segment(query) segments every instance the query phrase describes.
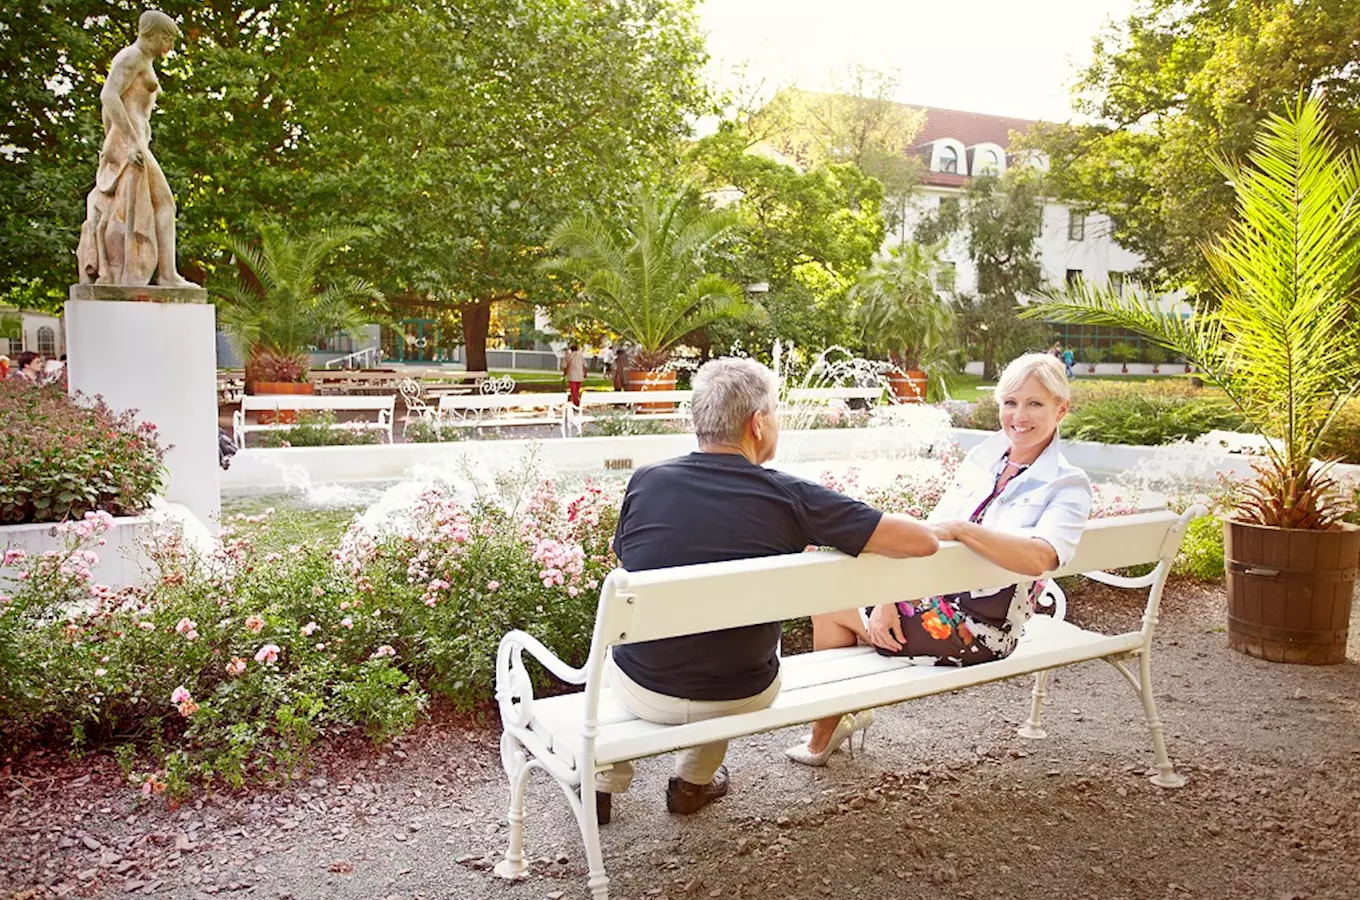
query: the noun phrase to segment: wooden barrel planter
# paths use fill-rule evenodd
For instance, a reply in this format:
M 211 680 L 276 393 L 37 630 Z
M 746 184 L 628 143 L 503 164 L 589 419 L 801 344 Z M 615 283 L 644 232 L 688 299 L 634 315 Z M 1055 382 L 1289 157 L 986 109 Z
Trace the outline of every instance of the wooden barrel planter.
M 890 389 L 897 402 L 902 403 L 921 403 L 925 401 L 927 389 L 927 376 L 924 371 L 916 370 L 908 370 L 904 372 L 896 370 L 888 374 L 887 378 Z
M 1276 662 L 1317 665 L 1338 664 L 1345 660 L 1350 614 L 1360 555 L 1360 528 L 1343 523 L 1337 530 L 1319 531 L 1274 528 L 1229 520 L 1225 524 L 1225 551 L 1230 647 L 1249 656 Z
M 628 370 L 628 388 L 632 391 L 674 391 L 676 383 L 676 372 L 667 370 L 661 371 L 648 371 Z M 637 403 L 634 408 L 637 414 L 673 413 L 675 407 L 674 402 L 660 402 L 658 403 Z
M 255 395 L 310 395 L 315 393 L 315 385 L 309 382 L 276 382 L 256 381 L 247 383 L 245 393 Z M 259 424 L 296 424 L 296 410 L 279 410 L 277 411 L 261 411 L 257 413 Z

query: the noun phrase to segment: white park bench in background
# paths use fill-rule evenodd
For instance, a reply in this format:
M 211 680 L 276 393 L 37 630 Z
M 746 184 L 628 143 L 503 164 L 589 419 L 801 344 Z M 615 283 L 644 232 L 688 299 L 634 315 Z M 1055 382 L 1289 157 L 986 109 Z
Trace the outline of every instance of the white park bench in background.
M 526 632 L 512 631 L 503 638 L 498 652 L 496 696 L 503 724 L 501 752 L 510 787 L 508 848 L 495 872 L 505 878 L 524 878 L 530 873 L 522 847 L 527 776 L 541 768 L 563 788 L 578 821 L 588 861 L 588 886 L 593 900 L 607 900 L 608 890 L 594 802 L 594 776 L 616 763 L 809 722 L 815 719 L 904 702 L 1011 677 L 1036 674 L 1029 716 L 1019 732 L 1023 738 L 1042 738 L 1041 710 L 1051 669 L 1103 658 L 1127 678 L 1141 704 L 1153 746 L 1157 785 L 1170 788 L 1184 785 L 1168 756 L 1153 698 L 1150 659 L 1162 590 L 1188 522 L 1206 512 L 1197 505 L 1182 515 L 1162 511 L 1091 521 L 1070 564 L 1051 576 L 1081 573 L 1112 586 L 1149 591 L 1141 629 L 1114 635 L 1086 630 L 1064 620 L 1061 603 L 1054 616 L 1038 615 L 1030 620 L 1015 652 L 1005 659 L 964 668 L 912 666 L 863 646 L 806 653 L 782 659 L 782 688 L 770 708 L 683 725 L 660 725 L 635 718 L 604 684 L 605 659 L 611 646 L 801 617 L 848 608 L 1013 583 L 1026 592 L 1030 582 L 986 561 L 958 543 L 948 542 L 932 558 L 896 560 L 870 555 L 852 558 L 833 552 L 805 553 L 632 573 L 616 569 L 602 587 L 589 656 L 582 668 L 572 668 Z M 561 680 L 585 687 L 582 692 L 536 699 L 523 657 L 526 652 Z M 1103 571 L 1156 562 L 1150 574 L 1132 579 Z M 912 597 L 904 596 L 902 585 L 912 585 Z
M 812 388 L 794 388 L 787 391 L 786 404 L 809 403 L 828 403 L 834 401 L 865 401 L 869 403 L 876 403 L 883 397 L 884 387 L 880 385 L 871 387 L 834 387 Z
M 331 428 L 364 428 L 375 429 L 385 433 L 389 444 L 393 441 L 393 415 L 396 399 L 394 394 L 383 396 L 324 396 L 301 394 L 281 395 L 244 395 L 240 401 L 240 409 L 233 412 L 233 438 L 238 448 L 244 449 L 246 436 L 249 432 L 291 429 L 293 424 L 250 422 L 250 413 L 289 411 L 319 411 L 342 412 L 367 411 L 376 413 L 376 420 L 339 422 L 331 423 Z
M 562 426 L 565 409 L 569 402 L 568 393 L 488 393 L 468 395 L 445 394 L 439 397 L 438 411 L 441 427 L 468 427 L 473 428 L 534 425 Z

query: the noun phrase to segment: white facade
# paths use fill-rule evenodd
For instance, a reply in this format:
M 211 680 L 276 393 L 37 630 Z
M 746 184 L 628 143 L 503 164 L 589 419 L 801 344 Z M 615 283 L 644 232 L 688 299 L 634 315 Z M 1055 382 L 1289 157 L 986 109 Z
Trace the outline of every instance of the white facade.
M 11 309 L 0 309 L 0 315 L 11 316 L 18 316 L 21 322 L 20 335 L 17 339 L 6 339 L 0 336 L 0 353 L 13 358 L 20 352 L 30 350 L 54 359 L 66 354 L 63 324 L 60 317 L 43 313 L 23 312 Z

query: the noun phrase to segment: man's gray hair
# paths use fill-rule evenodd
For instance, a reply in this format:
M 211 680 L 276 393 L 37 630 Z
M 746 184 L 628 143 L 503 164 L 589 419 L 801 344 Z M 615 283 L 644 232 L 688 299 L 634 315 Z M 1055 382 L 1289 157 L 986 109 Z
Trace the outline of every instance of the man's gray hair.
M 745 358 L 723 358 L 710 361 L 701 367 L 692 380 L 693 394 L 691 404 L 691 412 L 695 433 L 700 444 L 738 445 L 745 434 L 748 420 L 757 411 L 774 412 L 777 405 L 777 384 L 774 374 L 761 363 Z

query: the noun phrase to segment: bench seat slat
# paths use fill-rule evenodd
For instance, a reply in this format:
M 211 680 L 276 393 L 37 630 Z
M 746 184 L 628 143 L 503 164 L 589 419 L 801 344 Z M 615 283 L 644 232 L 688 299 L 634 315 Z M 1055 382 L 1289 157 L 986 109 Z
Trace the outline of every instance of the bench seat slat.
M 882 706 L 1066 664 L 1134 651 L 1144 645 L 1141 632 L 1109 636 L 1043 617 L 1035 617 L 1016 651 L 1007 659 L 966 668 L 914 666 L 879 654 L 867 647 L 809 653 L 783 658 L 783 686 L 773 705 L 767 709 L 678 726 L 659 725 L 635 718 L 607 688 L 602 691 L 596 754 L 599 764 L 641 758 L 701 744 L 794 725 L 845 709 L 847 696 L 865 708 Z M 534 701 L 534 730 L 550 735 L 554 752 L 573 762 L 580 758 L 581 725 L 584 715 L 584 694 L 576 693 Z

